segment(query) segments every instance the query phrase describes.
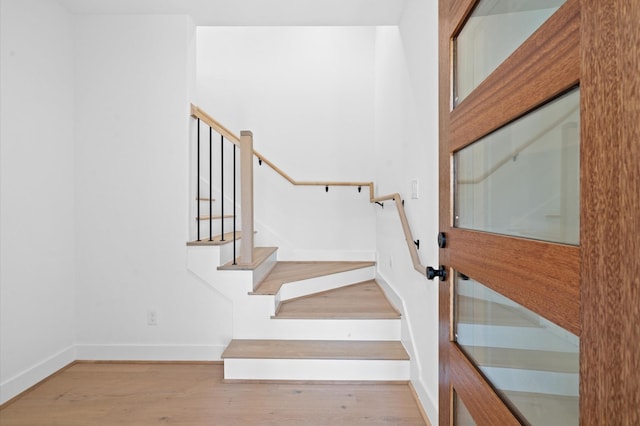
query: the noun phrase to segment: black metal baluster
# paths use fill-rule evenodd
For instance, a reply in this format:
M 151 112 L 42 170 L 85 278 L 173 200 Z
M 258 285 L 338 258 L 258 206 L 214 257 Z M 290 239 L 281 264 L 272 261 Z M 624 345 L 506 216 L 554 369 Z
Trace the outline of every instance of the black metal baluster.
M 197 206 L 197 216 L 196 220 L 197 230 L 197 241 L 201 241 L 200 236 L 200 176 L 200 117 L 197 120 L 197 192 L 196 196 Z
M 209 162 L 209 241 L 212 241 L 212 230 L 213 214 L 212 205 L 213 201 L 212 192 L 212 173 L 213 153 L 212 130 L 211 126 L 209 129 L 210 155 Z
M 236 147 L 234 143 L 233 148 L 233 260 L 233 264 L 236 265 L 236 216 L 237 218 L 236 211 L 236 153 Z
M 221 135 L 221 190 L 221 241 L 225 241 L 224 236 L 224 137 L 225 136 Z

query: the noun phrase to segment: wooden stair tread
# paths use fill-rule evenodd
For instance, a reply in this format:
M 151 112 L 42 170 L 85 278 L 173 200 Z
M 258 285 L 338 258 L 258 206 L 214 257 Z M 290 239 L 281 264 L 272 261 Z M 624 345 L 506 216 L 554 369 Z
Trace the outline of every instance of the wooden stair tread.
M 271 295 L 277 294 L 282 285 L 293 282 L 363 268 L 374 266 L 376 262 L 340 261 L 286 261 L 282 262 L 277 262 L 275 267 L 252 294 Z
M 223 218 L 232 218 L 235 216 L 232 214 L 227 214 L 223 215 L 215 215 L 211 216 L 207 215 L 203 215 L 195 218 L 197 219 L 195 220 L 209 220 L 210 218 L 213 220 L 219 220 Z
M 207 197 L 196 197 L 196 200 L 199 201 L 212 201 L 212 202 L 216 201 L 214 197 L 214 199 Z
M 464 346 L 464 350 L 481 366 L 527 370 L 579 374 L 579 353 L 521 349 L 489 347 L 482 347 Z
M 402 316 L 389 301 L 375 280 L 371 280 L 351 285 L 282 302 L 279 306 L 274 318 L 279 319 L 397 319 Z
M 224 240 L 222 240 L 222 235 L 215 235 L 211 241 L 210 241 L 208 236 L 201 238 L 201 241 L 193 241 L 187 242 L 187 246 L 217 246 L 227 244 L 232 242 L 234 238 L 233 237 L 234 232 L 228 232 L 224 234 Z M 241 239 L 241 231 L 236 231 L 236 240 Z
M 401 342 L 395 341 L 356 341 L 280 340 L 237 340 L 233 339 L 222 355 L 222 358 L 269 359 L 325 359 L 348 360 L 409 360 L 409 356 Z
M 279 248 L 275 247 L 254 247 L 253 252 L 253 262 L 250 264 L 242 264 L 242 259 L 240 256 L 236 258 L 236 265 L 233 264 L 233 261 L 230 261 L 223 265 L 217 268 L 220 270 L 254 270 L 259 266 L 273 254 Z

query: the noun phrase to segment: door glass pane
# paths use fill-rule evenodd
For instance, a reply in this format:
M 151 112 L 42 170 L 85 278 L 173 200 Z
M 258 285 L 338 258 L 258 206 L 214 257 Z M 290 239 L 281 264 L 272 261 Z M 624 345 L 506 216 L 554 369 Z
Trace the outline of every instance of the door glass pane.
M 454 59 L 455 63 L 454 82 L 454 107 L 460 103 L 465 97 L 487 77 L 564 3 L 566 0 L 534 0 L 526 1 L 504 0 L 481 0 L 459 34 L 454 41 L 455 51 Z
M 477 141 L 454 154 L 455 185 L 454 204 L 454 225 L 457 227 L 576 245 L 579 239 L 579 88 L 553 101 Z
M 476 426 L 476 424 L 467 408 L 454 390 L 453 393 L 453 402 L 454 406 L 453 413 L 453 426 Z
M 579 412 L 579 338 L 571 333 L 498 293 L 463 275 L 455 273 L 455 315 L 454 324 L 456 341 L 508 404 L 533 425 L 577 425 Z

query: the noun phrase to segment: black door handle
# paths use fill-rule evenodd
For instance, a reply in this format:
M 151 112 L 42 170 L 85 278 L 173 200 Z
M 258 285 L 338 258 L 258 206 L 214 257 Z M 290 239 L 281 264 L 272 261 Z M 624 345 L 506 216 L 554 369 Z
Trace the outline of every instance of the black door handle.
M 445 266 L 441 265 L 440 266 L 438 270 L 437 268 L 437 270 L 432 267 L 427 267 L 426 272 L 427 279 L 432 280 L 436 277 L 439 277 L 440 281 L 442 282 L 446 281 L 447 277 L 447 272 Z

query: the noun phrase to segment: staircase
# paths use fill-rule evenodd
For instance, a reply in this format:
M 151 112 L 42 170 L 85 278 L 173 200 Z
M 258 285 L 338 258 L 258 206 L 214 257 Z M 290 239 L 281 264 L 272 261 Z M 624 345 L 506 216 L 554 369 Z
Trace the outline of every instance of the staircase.
M 297 181 L 253 149 L 253 134 L 245 130 L 238 137 L 195 105 L 191 105 L 191 115 L 195 120 L 195 209 L 195 241 L 188 243 L 188 269 L 233 303 L 232 339 L 223 354 L 225 380 L 290 380 L 409 381 L 409 357 L 401 342 L 401 315 L 389 301 L 375 278 L 375 264 L 369 261 L 353 262 L 325 262 L 279 261 L 276 247 L 254 247 L 253 169 L 256 158 L 292 184 L 298 186 L 342 187 L 369 188 L 369 202 L 384 206 L 384 201 L 394 201 L 414 268 L 421 274 L 427 274 L 416 252 L 420 242 L 413 240 L 400 194 L 375 197 L 374 182 Z M 214 130 L 220 137 L 220 145 L 214 145 L 212 134 Z M 213 168 L 221 176 L 214 186 Z M 221 201 L 214 210 L 214 196 Z
M 233 338 L 223 354 L 225 380 L 258 381 L 409 381 L 409 357 L 400 340 L 400 314 L 389 301 L 376 281 L 374 262 L 277 261 L 277 247 L 255 247 L 253 253 L 253 260 L 250 265 L 242 264 L 240 258 L 233 262 L 233 252 L 228 250 L 232 240 L 231 235 L 223 240 L 218 236 L 211 240 L 188 243 L 188 269 L 233 301 Z

